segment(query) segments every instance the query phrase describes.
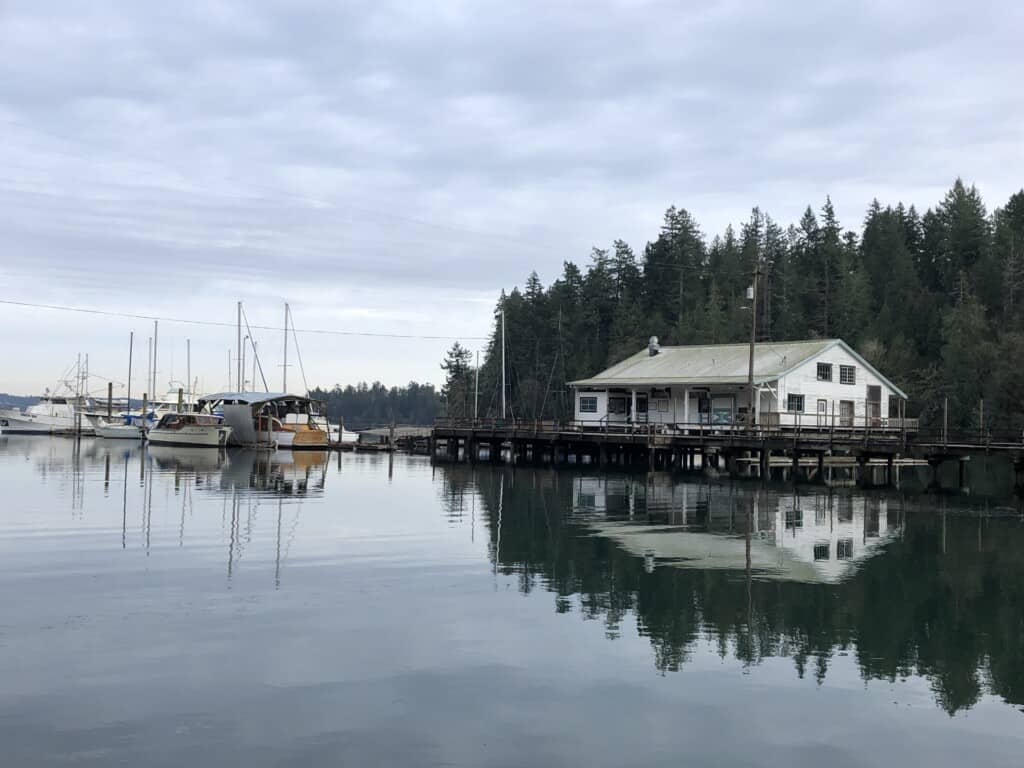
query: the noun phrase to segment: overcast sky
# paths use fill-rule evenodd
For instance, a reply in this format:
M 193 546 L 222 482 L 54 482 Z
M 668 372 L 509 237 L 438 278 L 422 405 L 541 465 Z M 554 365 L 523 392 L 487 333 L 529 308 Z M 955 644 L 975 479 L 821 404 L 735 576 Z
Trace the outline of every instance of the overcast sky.
M 756 203 L 785 225 L 830 193 L 844 225 L 857 226 L 871 198 L 933 206 L 957 175 L 978 185 L 991 209 L 1023 185 L 1024 4 L 1017 2 L 641 2 L 342 2 L 334 0 L 147 2 L 0 0 L 0 299 L 233 323 L 239 299 L 253 324 L 280 325 L 287 300 L 299 327 L 460 338 L 475 350 L 489 331 L 495 297 L 536 269 L 547 285 L 567 258 L 585 263 L 590 247 L 621 237 L 641 251 L 670 203 L 691 209 L 709 235 L 745 218 Z M 135 382 L 144 377 L 150 322 L 0 305 L 3 340 L 0 391 L 31 394 L 53 384 L 79 352 L 88 352 L 97 388 L 126 378 L 128 331 L 136 331 Z M 439 360 L 450 340 L 303 335 L 299 337 L 309 385 L 379 379 L 388 384 L 440 379 Z M 192 370 L 207 391 L 226 387 L 234 329 L 160 323 L 158 390 L 185 376 L 185 339 L 192 340 Z M 280 385 L 281 333 L 256 331 L 267 377 Z

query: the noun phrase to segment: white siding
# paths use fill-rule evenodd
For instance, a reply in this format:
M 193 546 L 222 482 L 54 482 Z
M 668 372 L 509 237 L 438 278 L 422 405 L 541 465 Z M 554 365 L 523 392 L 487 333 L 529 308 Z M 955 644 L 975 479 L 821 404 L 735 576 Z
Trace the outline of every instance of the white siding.
M 822 398 L 828 402 L 828 413 L 830 417 L 834 406 L 837 419 L 840 412 L 839 401 L 852 401 L 854 405 L 854 417 L 862 424 L 866 414 L 867 386 L 872 385 L 881 386 L 881 418 L 895 417 L 899 414 L 888 414 L 889 395 L 897 395 L 887 384 L 841 347 L 836 346 L 809 360 L 779 380 L 779 396 L 778 407 L 781 412 L 785 413 L 789 394 L 804 395 L 804 414 L 816 415 L 817 401 Z M 856 370 L 856 383 L 852 385 L 840 383 L 840 365 L 854 366 Z M 833 364 L 832 382 L 817 380 L 817 366 L 819 362 Z
M 583 391 L 577 390 L 575 397 L 575 417 L 577 421 L 584 423 L 594 423 L 601 422 L 607 416 L 608 396 L 607 392 L 599 391 Z M 597 400 L 597 409 L 595 413 L 584 413 L 580 411 L 580 399 L 583 397 L 595 397 Z

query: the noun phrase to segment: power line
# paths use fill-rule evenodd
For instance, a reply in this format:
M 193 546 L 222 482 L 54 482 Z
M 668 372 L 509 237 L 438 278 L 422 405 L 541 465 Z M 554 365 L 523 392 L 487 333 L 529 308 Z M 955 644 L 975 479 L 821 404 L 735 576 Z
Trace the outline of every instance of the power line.
M 0 299 L 0 304 L 20 307 L 82 313 L 86 314 L 175 323 L 205 326 L 235 328 L 235 323 L 207 320 L 188 319 L 121 312 L 88 308 Z M 399 339 L 432 340 L 468 340 L 481 341 L 490 339 L 485 337 L 458 335 L 426 335 L 351 331 L 331 329 L 302 329 L 297 332 L 310 334 Z M 259 325 L 252 325 L 250 328 L 271 331 L 285 331 L 282 327 Z

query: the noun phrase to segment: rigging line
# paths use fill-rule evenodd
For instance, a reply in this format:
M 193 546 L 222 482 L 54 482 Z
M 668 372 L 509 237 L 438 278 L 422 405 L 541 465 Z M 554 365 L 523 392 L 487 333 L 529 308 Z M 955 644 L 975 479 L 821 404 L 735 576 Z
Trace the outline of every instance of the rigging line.
M 217 321 L 176 318 L 88 308 L 0 299 L 0 304 L 4 305 L 40 309 L 75 312 L 96 315 L 195 325 L 234 328 L 236 323 Z M 485 340 L 489 337 L 456 335 L 426 335 L 352 331 L 329 329 L 303 329 L 302 333 L 325 335 L 424 340 Z M 276 326 L 252 325 L 252 329 L 272 331 L 283 331 L 284 329 Z
M 244 307 L 242 307 L 242 314 L 248 332 L 250 344 L 252 348 L 255 361 L 265 388 L 265 392 L 269 392 L 269 388 L 266 381 L 261 362 L 258 355 L 255 340 L 252 334 Z

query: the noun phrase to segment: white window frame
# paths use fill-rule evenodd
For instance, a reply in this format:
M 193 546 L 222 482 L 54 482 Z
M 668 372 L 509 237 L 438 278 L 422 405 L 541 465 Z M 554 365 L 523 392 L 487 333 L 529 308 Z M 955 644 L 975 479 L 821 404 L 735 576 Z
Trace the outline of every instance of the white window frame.
M 595 395 L 581 395 L 579 399 L 579 407 L 580 413 L 596 414 L 598 407 L 598 397 Z M 586 407 L 590 405 L 593 407 Z
M 833 374 L 834 364 L 827 362 L 817 362 L 816 375 L 818 381 L 833 382 Z M 822 368 L 827 366 L 828 373 L 827 377 L 822 377 Z
M 801 394 L 794 394 L 792 393 L 787 395 L 786 409 L 788 413 L 804 413 L 805 406 L 806 402 L 805 395 Z M 794 398 L 799 398 L 800 406 L 799 410 L 792 407 L 792 402 Z
M 840 365 L 840 374 L 839 378 L 840 384 L 847 385 L 856 385 L 857 381 L 857 377 L 856 373 L 857 369 L 855 365 Z

